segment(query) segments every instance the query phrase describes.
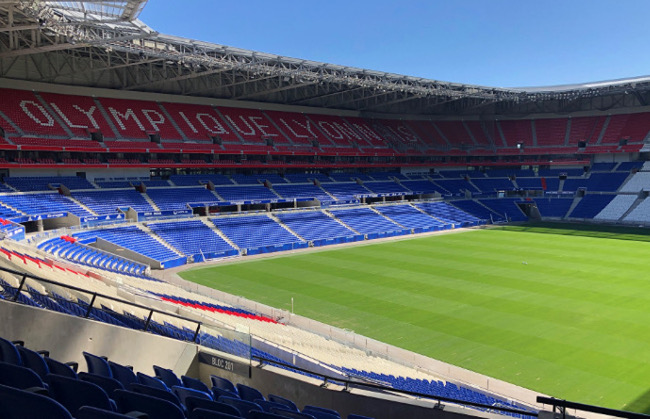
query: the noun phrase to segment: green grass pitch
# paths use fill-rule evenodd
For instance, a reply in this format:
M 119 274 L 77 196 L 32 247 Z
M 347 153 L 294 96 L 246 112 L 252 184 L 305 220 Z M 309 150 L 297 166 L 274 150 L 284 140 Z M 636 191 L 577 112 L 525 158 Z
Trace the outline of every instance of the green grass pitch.
M 650 413 L 650 237 L 633 230 L 627 231 L 543 224 L 479 230 L 231 263 L 181 272 L 185 279 L 287 310 L 293 296 L 296 313 L 472 370 L 560 398 L 621 409 Z

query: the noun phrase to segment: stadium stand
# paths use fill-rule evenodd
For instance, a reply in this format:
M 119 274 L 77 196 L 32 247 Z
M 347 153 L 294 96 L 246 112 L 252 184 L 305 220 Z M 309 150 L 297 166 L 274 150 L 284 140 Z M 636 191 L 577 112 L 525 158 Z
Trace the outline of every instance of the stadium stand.
M 579 218 L 590 219 L 595 217 L 599 213 L 608 205 L 615 195 L 585 195 L 579 202 L 569 215 L 572 218 Z
M 112 190 L 90 191 L 77 191 L 72 193 L 72 197 L 89 208 L 97 214 L 107 214 L 116 213 L 119 208 L 132 208 L 139 212 L 155 210 L 146 199 L 137 191 L 132 189 L 130 190 Z
M 356 241 L 360 239 L 356 233 L 320 211 L 310 211 L 302 213 L 280 213 L 276 215 L 278 219 L 305 240 L 312 241 L 316 247 L 323 244 L 350 241 Z
M 202 260 L 235 255 L 239 253 L 228 243 L 224 240 L 213 230 L 201 221 L 178 221 L 176 222 L 147 223 L 147 225 L 152 231 L 185 255 L 194 257 L 195 261 L 200 258 Z
M 264 215 L 256 216 L 222 217 L 210 219 L 220 231 L 221 231 L 233 242 L 241 249 L 247 249 L 247 254 L 264 253 L 269 251 L 288 250 L 301 247 L 306 247 L 307 243 L 286 230 L 279 224 L 270 218 Z
M 434 231 L 452 228 L 450 223 L 438 220 L 428 215 L 409 205 L 392 205 L 390 206 L 376 208 L 381 214 L 395 222 L 401 226 L 411 229 L 417 232 Z

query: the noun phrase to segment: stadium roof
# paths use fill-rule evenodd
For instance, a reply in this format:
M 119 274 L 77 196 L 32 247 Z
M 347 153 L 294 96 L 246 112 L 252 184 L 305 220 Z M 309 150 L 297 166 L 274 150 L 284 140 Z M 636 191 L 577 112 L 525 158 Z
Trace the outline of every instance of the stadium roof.
M 161 34 L 137 19 L 147 0 L 101 1 L 0 0 L 0 77 L 60 84 L 270 103 L 350 110 L 368 113 L 427 115 L 516 115 L 547 112 L 561 114 L 585 110 L 606 110 L 614 108 L 647 106 L 650 100 L 650 76 L 586 84 L 545 87 L 510 88 L 488 87 L 446 82 L 280 56 Z

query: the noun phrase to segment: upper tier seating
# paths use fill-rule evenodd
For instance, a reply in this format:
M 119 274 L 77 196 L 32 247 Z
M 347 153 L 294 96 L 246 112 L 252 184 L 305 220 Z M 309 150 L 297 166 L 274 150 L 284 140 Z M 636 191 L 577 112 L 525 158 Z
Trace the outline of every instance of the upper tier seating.
M 67 197 L 54 192 L 50 193 L 32 194 L 15 195 L 17 194 L 0 196 L 0 202 L 9 206 L 17 209 L 29 215 L 37 215 L 54 214 L 68 212 L 78 216 L 91 216 L 92 214 Z
M 182 139 L 181 135 L 175 128 L 160 106 L 154 102 L 105 98 L 101 98 L 100 102 L 116 129 L 119 136 L 123 138 L 136 139 L 147 139 L 149 133 L 159 134 L 161 139 Z
M 9 89 L 2 89 L 2 99 L 0 102 L 0 111 L 19 127 L 25 134 L 30 135 L 54 136 L 65 137 L 69 135 L 66 132 L 40 101 L 34 93 L 30 91 L 26 91 Z M 13 133 L 17 131 L 11 125 L 6 123 L 3 118 L 0 118 L 0 122 L 3 129 L 7 132 Z
M 332 198 L 320 188 L 314 185 L 306 184 L 295 185 L 297 184 L 288 185 L 274 185 L 274 191 L 284 198 L 315 198 L 322 202 L 325 201 L 332 201 Z
M 186 256 L 192 256 L 200 254 L 206 257 L 225 256 L 236 254 L 235 250 L 213 230 L 202 222 L 193 220 L 194 221 L 163 222 L 165 223 L 146 223 L 151 230 Z
M 368 195 L 372 193 L 372 192 L 362 185 L 355 183 L 345 182 L 340 183 L 332 183 L 322 184 L 323 189 L 324 189 L 329 193 L 335 196 L 339 200 L 348 200 L 352 199 L 357 195 Z
M 105 120 L 96 102 L 92 97 L 71 95 L 65 95 L 49 93 L 40 93 L 40 95 L 49 105 L 71 132 L 76 136 L 82 138 L 88 138 L 90 132 L 99 131 L 103 134 L 105 138 L 115 138 L 116 136 L 109 124 Z
M 472 147 L 476 145 L 465 126 L 463 121 L 436 121 L 435 125 L 450 142 L 456 146 L 463 146 Z
M 231 240 L 240 248 L 245 249 L 253 249 L 261 247 L 276 246 L 303 242 L 299 238 L 290 233 L 279 224 L 273 220 L 264 215 L 258 216 L 249 216 L 214 218 L 210 220 Z
M 512 147 L 516 147 L 518 143 L 521 143 L 528 147 L 533 146 L 532 127 L 530 120 L 502 120 L 497 122 L 500 126 L 507 146 Z
M 375 208 L 385 216 L 402 226 L 412 229 L 423 229 L 424 231 L 433 230 L 438 230 L 450 227 L 450 224 L 436 219 L 419 211 L 415 208 L 409 205 L 392 205 L 394 206 L 379 207 Z
M 483 123 L 478 121 L 464 121 L 464 123 L 478 145 L 484 147 L 490 147 L 490 148 L 494 146 L 493 142 L 490 138 L 495 138 L 494 128 L 494 124 L 485 123 L 485 130 Z
M 362 132 L 355 128 L 341 117 L 336 116 L 311 114 L 313 115 L 308 115 L 309 119 L 314 122 L 323 133 L 329 138 L 330 142 L 339 147 L 354 147 L 355 145 L 363 147 L 367 147 L 372 146 L 372 143 L 368 141 Z
M 627 139 L 631 142 L 642 142 L 650 131 L 650 113 L 638 113 L 634 114 L 613 115 L 609 117 L 609 121 L 601 142 L 603 144 L 618 144 L 620 139 Z
M 537 142 L 537 146 L 543 147 L 544 146 L 559 146 L 564 145 L 565 141 L 567 125 L 568 119 L 564 118 L 558 119 L 540 119 L 534 120 L 535 130 Z
M 292 230 L 303 238 L 309 241 L 323 240 L 337 238 L 354 236 L 356 233 L 341 224 L 332 218 L 319 211 L 308 211 L 310 212 L 292 213 L 280 213 L 275 216 Z
M 53 187 L 57 187 L 61 184 L 66 186 L 69 190 L 80 189 L 97 189 L 84 178 L 73 176 L 67 176 L 65 177 L 9 177 L 5 178 L 5 182 L 9 185 L 20 191 L 44 191 L 51 190 L 47 185 L 52 185 Z
M 203 105 L 199 105 L 175 103 L 163 103 L 162 106 L 166 110 L 187 139 L 208 141 L 213 137 L 220 137 L 223 141 L 240 143 L 239 138 L 232 128 L 222 119 L 212 107 Z
M 410 191 L 400 184 L 396 182 L 392 181 L 383 182 L 381 181 L 374 181 L 370 182 L 364 182 L 364 186 L 369 189 L 374 193 L 379 194 L 402 193 L 409 193 Z
M 219 111 L 227 123 L 245 143 L 252 143 L 263 144 L 265 139 L 272 139 L 275 144 L 291 144 L 286 138 L 261 111 L 253 109 L 218 107 Z
M 440 134 L 431 121 L 405 121 L 405 124 L 410 127 L 412 131 L 418 135 L 422 142 L 432 148 L 441 149 L 448 147 L 448 143 Z
M 350 117 L 343 118 L 347 123 L 353 127 L 355 131 L 359 133 L 372 147 L 377 147 L 384 148 L 388 146 L 380 134 L 379 134 L 370 126 L 366 120 L 360 118 Z
M 215 188 L 216 193 L 224 200 L 229 202 L 236 201 L 263 200 L 276 199 L 279 197 L 269 189 L 261 185 L 256 186 L 219 186 Z
M 147 194 L 160 210 L 184 210 L 188 209 L 187 203 L 204 203 L 208 205 L 213 205 L 220 201 L 212 192 L 204 187 L 196 188 L 147 188 Z
M 301 144 L 311 146 L 313 140 L 318 141 L 320 145 L 332 145 L 330 141 L 321 131 L 313 121 L 303 114 L 275 111 L 266 111 L 265 113 L 275 124 L 293 143 L 297 145 Z
M 130 207 L 139 212 L 154 211 L 153 207 L 145 199 L 142 194 L 133 189 L 128 190 L 104 190 L 77 192 L 72 192 L 72 197 L 88 207 L 98 214 L 109 214 L 116 213 L 118 208 L 126 208 Z
M 390 139 L 395 144 L 399 144 L 396 149 L 401 150 L 405 148 L 408 149 L 415 149 L 423 145 L 422 141 L 419 138 L 411 129 L 400 120 L 388 119 L 382 120 L 373 120 L 372 125 L 376 132 L 378 133 L 386 140 Z
M 439 187 L 432 182 L 428 180 L 407 180 L 400 182 L 402 186 L 406 188 L 415 193 L 419 193 L 428 194 L 437 192 L 441 194 L 447 193 L 444 189 Z
M 569 145 L 577 145 L 579 141 L 585 141 L 589 144 L 595 144 L 598 140 L 605 122 L 606 117 L 602 116 L 596 117 L 579 117 L 571 118 L 569 137 Z

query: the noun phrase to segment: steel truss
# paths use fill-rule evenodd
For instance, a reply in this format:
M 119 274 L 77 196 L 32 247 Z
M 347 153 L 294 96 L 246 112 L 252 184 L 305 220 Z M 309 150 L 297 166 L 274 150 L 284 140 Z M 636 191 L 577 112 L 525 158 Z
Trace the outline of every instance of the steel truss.
M 650 99 L 650 77 L 595 84 L 524 89 L 494 88 L 444 82 L 278 56 L 160 34 L 137 19 L 147 0 L 109 1 L 86 1 L 0 0 L 0 77 L 61 84 L 261 102 L 350 110 L 366 113 L 441 115 L 516 115 L 545 112 L 564 113 L 585 110 L 604 110 L 622 107 L 645 106 Z

